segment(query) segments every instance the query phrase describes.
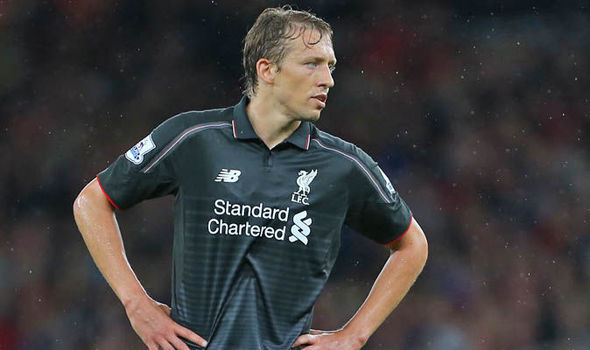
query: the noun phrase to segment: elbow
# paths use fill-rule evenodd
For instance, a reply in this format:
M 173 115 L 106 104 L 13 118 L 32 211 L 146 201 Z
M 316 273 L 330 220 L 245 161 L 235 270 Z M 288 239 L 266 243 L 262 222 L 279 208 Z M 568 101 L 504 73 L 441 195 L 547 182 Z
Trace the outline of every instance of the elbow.
M 421 271 L 425 265 L 428 258 L 428 242 L 426 236 L 418 223 L 415 220 L 412 226 L 413 226 L 413 238 L 411 246 L 412 250 L 412 254 L 416 263 Z
M 88 199 L 84 190 L 82 190 L 75 199 L 73 203 L 73 207 L 72 209 L 74 218 L 76 222 L 77 223 L 78 223 L 84 212 L 86 206 L 85 202 L 86 203 Z
M 74 201 L 73 204 L 73 212 L 75 216 L 78 211 L 79 211 L 82 205 L 84 194 L 84 190 L 82 190 L 77 196 Z
M 422 232 L 422 234 L 417 245 L 417 250 L 416 255 L 418 256 L 418 260 L 420 265 L 420 270 L 422 270 L 425 265 L 428 258 L 428 242 L 425 235 Z
M 93 180 L 87 185 L 83 188 L 75 199 L 73 203 L 73 213 L 75 218 L 80 217 L 87 208 L 92 197 L 92 192 L 93 184 L 95 180 Z
M 425 265 L 428 258 L 428 247 L 429 249 L 427 238 L 419 224 L 415 221 L 413 221 L 410 230 L 406 243 L 405 248 L 407 248 L 407 252 L 414 264 L 418 273 L 421 272 Z

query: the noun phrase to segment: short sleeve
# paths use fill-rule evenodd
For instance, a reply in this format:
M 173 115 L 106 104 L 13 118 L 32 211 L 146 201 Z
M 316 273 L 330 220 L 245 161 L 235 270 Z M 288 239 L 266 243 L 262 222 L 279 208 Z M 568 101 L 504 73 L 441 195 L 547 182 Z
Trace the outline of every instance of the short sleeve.
M 160 158 L 177 133 L 172 121 L 168 120 L 159 126 L 125 153 L 117 158 L 115 162 L 98 174 L 97 178 L 102 189 L 112 205 L 119 209 L 126 209 L 144 200 L 163 196 L 175 193 L 177 189 L 177 181 L 172 167 L 166 158 Z
M 391 243 L 402 237 L 409 228 L 412 218 L 412 214 L 409 208 L 392 185 L 388 177 L 368 155 L 359 149 L 357 149 L 358 162 L 352 175 L 351 193 L 349 206 L 345 223 L 359 233 L 381 244 Z

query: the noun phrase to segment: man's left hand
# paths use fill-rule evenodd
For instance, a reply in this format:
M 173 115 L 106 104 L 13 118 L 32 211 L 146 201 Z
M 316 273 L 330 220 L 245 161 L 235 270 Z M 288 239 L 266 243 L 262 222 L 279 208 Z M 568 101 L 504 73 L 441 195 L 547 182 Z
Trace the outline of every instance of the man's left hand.
M 358 338 L 354 337 L 342 330 L 334 331 L 328 331 L 310 330 L 310 334 L 304 334 L 298 337 L 296 341 L 292 346 L 292 348 L 302 345 L 304 350 L 357 350 L 361 349 L 365 342 Z

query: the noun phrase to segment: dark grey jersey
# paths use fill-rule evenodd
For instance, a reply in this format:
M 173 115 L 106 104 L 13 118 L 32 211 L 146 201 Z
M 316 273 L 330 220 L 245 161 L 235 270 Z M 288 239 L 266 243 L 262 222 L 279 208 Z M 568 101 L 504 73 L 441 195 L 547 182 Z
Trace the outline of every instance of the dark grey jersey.
M 224 109 L 183 113 L 169 119 L 98 175 L 99 182 L 113 206 L 124 210 L 145 199 L 171 194 L 176 197 L 172 284 L 172 318 L 209 341 L 208 350 L 241 349 L 289 349 L 299 335 L 309 331 L 314 303 L 327 280 L 339 251 L 341 227 L 345 224 L 378 243 L 387 244 L 400 238 L 407 230 L 411 221 L 410 210 L 374 161 L 357 147 L 317 129 L 313 124 L 305 122 L 284 142 L 269 150 L 255 133 L 246 114 L 247 99 L 243 98 L 238 105 Z

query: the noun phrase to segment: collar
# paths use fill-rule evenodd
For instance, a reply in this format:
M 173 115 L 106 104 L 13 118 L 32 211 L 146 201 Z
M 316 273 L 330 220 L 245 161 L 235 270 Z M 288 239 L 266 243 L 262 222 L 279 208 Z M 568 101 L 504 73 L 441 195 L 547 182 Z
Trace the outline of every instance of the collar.
M 246 107 L 249 102 L 248 97 L 243 96 L 239 103 L 234 106 L 232 125 L 234 138 L 239 139 L 259 139 L 252 126 L 246 112 Z M 304 150 L 308 150 L 310 144 L 312 124 L 307 121 L 302 121 L 300 125 L 284 142 L 290 143 Z

